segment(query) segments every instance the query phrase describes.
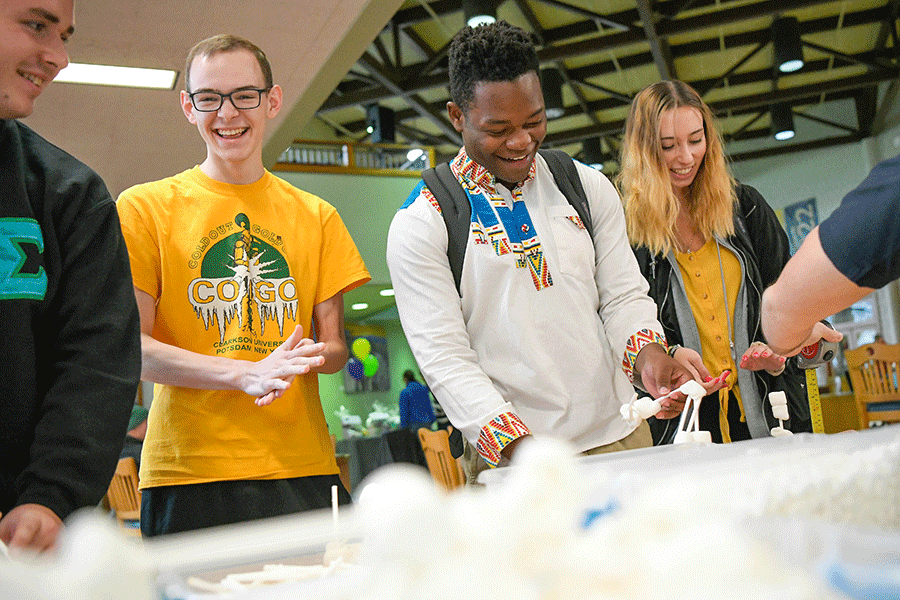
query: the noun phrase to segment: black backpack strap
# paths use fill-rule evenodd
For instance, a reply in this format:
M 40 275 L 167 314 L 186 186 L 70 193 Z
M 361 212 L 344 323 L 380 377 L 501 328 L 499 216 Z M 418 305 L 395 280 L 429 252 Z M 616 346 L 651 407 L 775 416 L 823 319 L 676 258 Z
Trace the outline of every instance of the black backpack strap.
M 441 208 L 441 213 L 445 223 L 448 235 L 448 244 L 447 253 L 451 270 L 458 294 L 460 290 L 461 274 L 470 231 L 471 213 L 471 207 L 467 194 L 451 170 L 448 163 L 442 163 L 433 168 L 422 171 L 422 178 Z
M 567 154 L 559 150 L 543 149 L 538 151 L 545 160 L 558 187 L 576 211 L 590 234 L 593 235 L 592 223 L 588 201 L 573 159 Z

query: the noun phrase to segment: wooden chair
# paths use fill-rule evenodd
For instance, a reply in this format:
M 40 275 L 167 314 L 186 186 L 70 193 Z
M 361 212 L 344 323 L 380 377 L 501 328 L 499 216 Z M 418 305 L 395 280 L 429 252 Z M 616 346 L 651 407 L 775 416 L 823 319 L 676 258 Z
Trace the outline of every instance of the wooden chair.
M 139 527 L 134 525 L 140 521 L 141 496 L 138 487 L 138 474 L 135 460 L 131 457 L 119 459 L 116 470 L 107 493 L 107 497 L 110 509 L 114 511 L 116 518 L 126 534 L 138 537 L 142 536 Z
M 350 454 L 340 454 L 336 452 L 336 437 L 334 434 L 330 434 L 332 445 L 335 452 L 335 456 L 339 471 L 339 477 L 347 492 L 352 493 L 349 463 Z
M 444 430 L 433 431 L 421 427 L 418 431 L 419 439 L 423 450 L 428 468 L 435 481 L 449 491 L 465 484 L 465 478 L 462 468 L 452 456 L 450 449 L 448 432 Z
M 862 428 L 868 428 L 870 421 L 900 422 L 900 345 L 891 345 L 880 343 L 863 345 L 857 349 L 844 351 Z

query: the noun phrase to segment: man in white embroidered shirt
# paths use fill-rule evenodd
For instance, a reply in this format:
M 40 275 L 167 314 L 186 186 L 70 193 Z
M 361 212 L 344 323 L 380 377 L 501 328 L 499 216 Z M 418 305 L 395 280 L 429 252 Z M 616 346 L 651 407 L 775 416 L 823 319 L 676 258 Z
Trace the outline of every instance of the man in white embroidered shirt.
M 450 45 L 450 119 L 465 143 L 450 166 L 471 203 L 471 222 L 458 291 L 447 254 L 448 232 L 435 197 L 422 182 L 394 217 L 388 237 L 387 257 L 402 325 L 421 372 L 453 423 L 466 438 L 466 473 L 470 483 L 479 471 L 510 458 L 520 440 L 532 434 L 550 435 L 570 441 L 579 452 L 592 453 L 647 446 L 652 443 L 646 422 L 636 429 L 620 416 L 620 407 L 632 398 L 632 381 L 657 398 L 692 378 L 689 372 L 667 355 L 663 331 L 629 246 L 621 204 L 613 185 L 600 173 L 577 162 L 576 167 L 590 205 L 591 232 L 556 185 L 546 162 L 537 152 L 547 130 L 536 52 L 525 32 L 503 22 L 460 30 Z M 682 411 L 684 397 L 679 393 L 665 401 L 659 418 L 672 418 Z

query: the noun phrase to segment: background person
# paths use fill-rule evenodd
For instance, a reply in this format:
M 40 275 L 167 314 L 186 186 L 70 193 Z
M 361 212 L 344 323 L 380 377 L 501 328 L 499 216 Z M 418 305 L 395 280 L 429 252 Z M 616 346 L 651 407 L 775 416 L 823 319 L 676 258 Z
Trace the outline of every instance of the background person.
M 55 548 L 62 523 L 75 509 L 97 505 L 107 490 L 114 471 L 140 373 L 139 326 L 127 258 L 115 206 L 102 180 L 96 173 L 16 120 L 32 113 L 34 100 L 69 62 L 65 42 L 74 33 L 72 0 L 4 0 L 0 5 L 0 189 L 3 199 L 0 210 L 0 267 L 4 274 L 0 288 L 0 390 L 0 539 L 11 548 L 43 551 Z
M 778 424 L 772 417 L 767 392 L 785 390 L 789 399 L 792 431 L 806 431 L 810 427 L 808 407 L 799 370 L 767 345 L 760 329 L 760 293 L 775 280 L 790 256 L 787 237 L 771 208 L 754 188 L 734 182 L 726 164 L 721 137 L 708 106 L 690 86 L 679 81 L 662 81 L 645 88 L 635 97 L 627 118 L 619 179 L 630 241 L 642 273 L 648 282 L 666 336 L 677 358 L 689 366 L 697 378 L 717 377 L 727 384 L 700 404 L 700 428 L 711 432 L 714 443 L 768 436 L 770 429 Z M 670 441 L 674 434 L 672 423 L 652 421 L 656 442 Z
M 264 169 L 261 152 L 267 123 L 282 107 L 282 89 L 273 83 L 271 68 L 262 50 L 243 38 L 221 35 L 200 42 L 188 54 L 181 100 L 183 112 L 206 143 L 207 155 L 202 164 L 165 180 L 136 186 L 124 192 L 117 201 L 131 258 L 142 328 L 143 378 L 157 382 L 141 464 L 142 534 L 152 536 L 331 506 L 331 485 L 340 489 L 340 503 L 350 502 L 340 479 L 318 392 L 317 372 L 336 373 L 348 360 L 343 320 L 343 293 L 370 280 L 359 254 L 336 210 L 321 199 L 297 189 Z M 314 329 L 317 341 L 303 337 Z
M 138 469 L 140 469 L 141 452 L 147 429 L 147 419 L 149 412 L 144 406 L 135 404 L 133 408 L 120 458 L 130 457 L 134 459 Z
M 412 370 L 406 370 L 403 374 L 405 388 L 400 392 L 399 401 L 400 427 L 416 431 L 422 427 L 431 429 L 435 421 L 435 416 L 432 406 L 431 395 L 427 387 L 418 382 Z
M 627 241 L 619 196 L 609 181 L 598 172 L 580 164 L 576 166 L 590 206 L 592 232 L 588 230 L 556 184 L 545 160 L 537 153 L 547 126 L 535 48 L 525 31 L 503 22 L 460 30 L 449 48 L 450 93 L 448 115 L 465 144 L 449 166 L 472 204 L 470 229 L 458 292 L 447 256 L 448 230 L 431 191 L 421 182 L 394 217 L 388 235 L 387 258 L 402 326 L 421 371 L 452 422 L 467 440 L 466 479 L 473 483 L 479 471 L 509 459 L 522 439 L 534 433 L 552 435 L 571 441 L 578 451 L 597 452 L 651 445 L 648 426 L 635 427 L 623 421 L 619 409 L 632 398 L 632 379 L 656 396 L 666 393 L 691 378 L 689 372 L 666 354 L 662 330 Z M 664 402 L 664 416 L 677 416 L 685 403 L 680 393 Z

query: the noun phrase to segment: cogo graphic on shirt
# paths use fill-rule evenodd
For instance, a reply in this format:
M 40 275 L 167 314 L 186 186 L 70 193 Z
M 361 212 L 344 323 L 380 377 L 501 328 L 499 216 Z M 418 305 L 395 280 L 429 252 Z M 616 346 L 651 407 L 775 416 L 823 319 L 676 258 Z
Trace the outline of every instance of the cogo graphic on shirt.
M 0 299 L 20 299 L 43 300 L 46 293 L 48 281 L 42 262 L 44 244 L 40 226 L 35 220 L 27 218 L 0 218 Z
M 214 322 L 218 327 L 220 342 L 216 345 L 218 353 L 236 349 L 251 349 L 268 354 L 273 349 L 256 338 L 264 333 L 267 321 L 275 321 L 279 329 L 279 335 L 283 337 L 285 320 L 296 320 L 297 302 L 296 283 L 285 257 L 269 241 L 281 246 L 281 236 L 266 237 L 252 234 L 260 231 L 253 227 L 244 213 L 237 215 L 234 222 L 239 226 L 239 230 L 218 240 L 210 245 L 200 261 L 200 275 L 189 283 L 188 296 L 191 304 L 207 330 Z M 238 320 L 241 331 L 250 334 L 225 342 L 226 326 L 234 319 Z M 270 342 L 275 345 L 281 342 Z

